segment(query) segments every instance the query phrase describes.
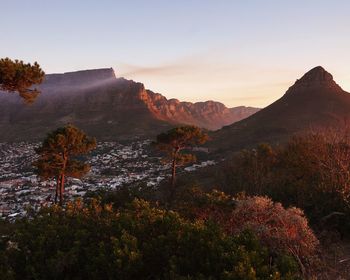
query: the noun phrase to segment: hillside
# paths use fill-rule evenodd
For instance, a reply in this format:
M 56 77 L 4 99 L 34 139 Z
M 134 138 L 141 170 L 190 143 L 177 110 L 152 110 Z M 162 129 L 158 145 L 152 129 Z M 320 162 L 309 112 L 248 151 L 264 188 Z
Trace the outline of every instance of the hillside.
M 143 84 L 121 78 L 117 78 L 112 68 L 88 70 L 58 74 L 52 74 L 46 75 L 44 83 L 39 86 L 41 93 L 33 105 L 25 105 L 15 94 L 0 94 L 0 130 L 4 132 L 0 136 L 0 141 L 35 141 L 40 139 L 49 131 L 67 123 L 72 123 L 83 129 L 100 140 L 110 140 L 123 139 L 131 137 L 141 137 L 152 136 L 177 124 L 193 124 L 204 128 L 213 130 L 240 120 L 256 112 L 257 108 L 245 107 L 227 108 L 222 103 L 211 101 L 194 103 L 188 102 L 181 102 L 175 99 L 168 100 L 164 96 L 146 89 Z
M 261 142 L 271 142 L 276 143 L 283 142 L 291 135 L 308 130 L 340 125 L 350 119 L 350 94 L 346 92 L 333 80 L 333 76 L 320 66 L 312 69 L 295 82 L 280 99 L 246 119 L 228 126 L 226 126 L 214 133 L 211 145 L 216 151 L 234 151 L 246 147 L 253 146 Z

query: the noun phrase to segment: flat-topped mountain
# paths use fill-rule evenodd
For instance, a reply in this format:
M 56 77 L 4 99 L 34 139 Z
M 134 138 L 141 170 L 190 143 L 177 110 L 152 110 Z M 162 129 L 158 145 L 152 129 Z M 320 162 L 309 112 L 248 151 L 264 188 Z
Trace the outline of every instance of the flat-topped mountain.
M 92 86 L 100 81 L 104 83 L 110 80 L 111 82 L 116 79 L 116 77 L 113 68 L 104 68 L 100 69 L 85 70 L 73 72 L 68 72 L 61 74 L 52 74 L 46 75 L 45 80 L 42 86 L 55 87 L 61 86 L 80 87 L 84 85 L 87 86 Z
M 261 142 L 283 142 L 293 134 L 312 129 L 324 128 L 328 126 L 337 126 L 342 125 L 350 119 L 350 94 L 342 89 L 333 79 L 332 75 L 319 65 L 308 72 L 294 83 L 280 99 L 253 115 L 241 121 L 225 127 L 217 131 L 213 136 L 214 141 L 210 144 L 218 150 L 225 151 L 229 150 L 234 151 L 246 147 L 253 146 Z
M 29 105 L 24 104 L 16 94 L 0 93 L 0 141 L 33 141 L 41 139 L 51 130 L 68 123 L 74 124 L 101 140 L 108 140 L 121 139 L 136 136 L 142 137 L 147 136 L 152 136 L 175 125 L 182 124 L 193 124 L 208 129 L 214 130 L 242 119 L 258 111 L 260 109 L 242 106 L 234 108 L 228 108 L 221 103 L 212 101 L 192 103 L 188 102 L 181 102 L 175 99 L 167 99 L 162 95 L 146 89 L 143 84 L 121 78 L 117 78 L 112 68 L 88 70 L 58 74 L 47 74 L 44 81 L 39 87 L 41 93 L 33 104 Z

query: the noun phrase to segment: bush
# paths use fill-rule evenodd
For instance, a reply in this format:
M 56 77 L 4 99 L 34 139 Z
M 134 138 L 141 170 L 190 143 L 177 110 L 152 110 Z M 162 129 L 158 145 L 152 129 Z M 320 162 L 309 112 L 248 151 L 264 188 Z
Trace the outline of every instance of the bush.
M 68 205 L 66 209 L 55 207 L 43 209 L 40 213 L 17 222 L 11 234 L 2 237 L 0 245 L 0 271 L 9 279 L 296 279 L 295 265 L 285 262 L 271 263 L 268 250 L 261 246 L 258 240 L 252 233 L 244 231 L 236 235 L 227 235 L 213 223 L 196 221 L 192 222 L 185 219 L 176 212 L 151 207 L 147 201 L 135 200 L 125 209 L 113 210 L 111 205 L 101 205 L 94 200 L 86 207 L 79 201 Z
M 275 201 L 280 201 L 286 206 L 295 206 L 304 210 L 312 225 L 318 229 L 338 230 L 346 235 L 350 227 L 350 139 L 347 135 L 331 133 L 314 133 L 292 138 L 285 146 L 273 148 L 265 144 L 259 146 L 255 149 L 250 151 L 243 151 L 225 164 L 217 177 L 217 182 L 226 193 L 236 194 L 243 191 L 250 195 L 267 195 Z
M 228 221 L 225 222 L 225 230 L 233 234 L 236 234 L 248 229 L 253 231 L 267 247 L 278 253 L 282 253 L 292 255 L 297 260 L 301 267 L 315 256 L 318 241 L 311 229 L 309 228 L 307 220 L 304 216 L 303 211 L 294 207 L 286 209 L 279 203 L 273 203 L 272 200 L 266 197 L 259 197 L 255 196 L 238 200 L 237 204 Z
M 276 256 L 287 255 L 292 256 L 299 264 L 303 271 L 305 264 L 309 264 L 313 259 L 316 254 L 316 249 L 318 244 L 318 240 L 310 228 L 302 210 L 294 207 L 286 209 L 279 203 L 274 203 L 270 198 L 255 196 L 252 197 L 241 195 L 235 198 L 218 191 L 214 191 L 210 193 L 204 193 L 197 189 L 193 190 L 182 196 L 176 206 L 178 210 L 189 218 L 207 221 L 214 221 L 223 227 L 226 233 L 233 235 L 239 234 L 248 230 L 254 233 L 269 250 Z

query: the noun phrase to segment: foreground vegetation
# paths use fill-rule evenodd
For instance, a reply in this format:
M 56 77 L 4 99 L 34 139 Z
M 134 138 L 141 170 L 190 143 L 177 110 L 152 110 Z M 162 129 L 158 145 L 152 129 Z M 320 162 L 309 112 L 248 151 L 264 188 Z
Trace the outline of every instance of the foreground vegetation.
M 310 133 L 300 136 L 293 137 L 286 145 L 274 147 L 267 144 L 261 144 L 255 149 L 242 151 L 222 166 L 216 175 L 216 182 L 224 192 L 233 194 L 241 192 L 251 195 L 266 195 L 286 206 L 295 206 L 304 210 L 313 226 L 320 231 L 325 230 L 338 232 L 341 236 L 347 236 L 350 231 L 350 135 L 346 129 Z
M 41 210 L 13 223 L 3 222 L 0 226 L 0 272 L 3 279 L 307 279 L 333 279 L 328 277 L 342 274 L 327 274 L 330 268 L 323 257 L 324 237 L 339 234 L 338 238 L 348 237 L 349 217 L 349 198 L 348 177 L 350 148 L 346 136 L 338 134 L 322 134 L 318 133 L 292 138 L 287 145 L 275 147 L 265 144 L 260 145 L 255 149 L 242 151 L 219 167 L 215 174 L 216 186 L 226 191 L 205 191 L 203 186 L 194 187 L 193 181 L 185 183 L 181 177 L 176 184 L 171 180 L 155 191 L 138 186 L 107 193 L 94 193 L 86 197 L 84 202 L 78 201 L 59 206 L 55 205 Z
M 173 204 L 171 209 L 154 202 L 148 202 L 128 194 L 129 200 L 121 193 L 114 193 L 114 204 L 103 202 L 98 202 L 95 198 L 86 204 L 79 201 L 67 204 L 65 208 L 57 206 L 46 208 L 12 224 L 5 224 L 1 227 L 0 258 L 0 272 L 4 279 L 298 279 L 307 272 L 313 261 L 318 242 L 301 211 L 297 209 L 286 209 L 266 198 L 260 197 L 247 197 L 233 198 L 219 192 L 204 193 L 196 188 L 183 193 Z

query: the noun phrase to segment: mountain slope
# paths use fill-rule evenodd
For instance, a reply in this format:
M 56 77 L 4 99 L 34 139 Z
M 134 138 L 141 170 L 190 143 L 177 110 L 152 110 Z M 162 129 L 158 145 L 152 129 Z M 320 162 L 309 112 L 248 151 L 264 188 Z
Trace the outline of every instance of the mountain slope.
M 0 141 L 35 141 L 41 139 L 49 131 L 67 123 L 72 123 L 83 129 L 100 140 L 112 140 L 133 137 L 139 137 L 152 136 L 171 127 L 176 124 L 194 124 L 209 129 L 216 129 L 241 119 L 257 111 L 258 109 L 246 107 L 226 108 L 223 104 L 211 101 L 195 103 L 183 102 L 173 99 L 167 100 L 164 96 L 145 89 L 143 84 L 121 78 L 116 78 L 112 68 L 99 69 L 47 75 L 43 84 L 39 86 L 42 92 L 33 105 L 26 105 L 14 94 L 0 93 Z
M 280 99 L 253 115 L 241 121 L 225 127 L 214 133 L 213 137 L 214 141 L 210 144 L 218 151 L 225 151 L 229 150 L 234 151 L 246 147 L 253 146 L 261 142 L 284 142 L 290 135 L 311 129 L 317 129 L 321 127 L 339 125 L 350 119 L 350 94 L 344 91 L 333 79 L 332 75 L 319 66 L 309 71 L 300 79 L 295 82 Z

